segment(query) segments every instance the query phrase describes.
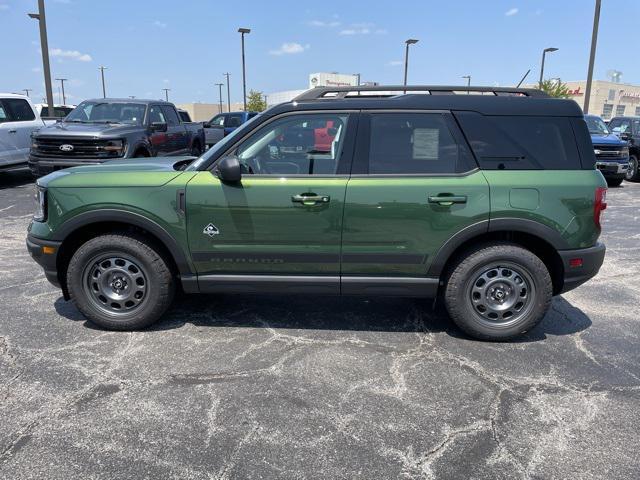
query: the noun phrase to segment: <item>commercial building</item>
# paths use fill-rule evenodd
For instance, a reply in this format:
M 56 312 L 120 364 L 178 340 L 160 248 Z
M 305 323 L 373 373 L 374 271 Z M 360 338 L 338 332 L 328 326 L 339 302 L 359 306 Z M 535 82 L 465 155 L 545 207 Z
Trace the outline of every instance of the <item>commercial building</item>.
M 599 80 L 593 80 L 589 104 L 588 113 L 601 116 L 605 121 L 616 116 L 640 116 L 640 86 L 636 85 Z M 570 81 L 566 83 L 570 90 L 570 98 L 574 99 L 582 108 L 584 105 L 584 95 L 586 88 L 586 81 Z
M 176 104 L 177 108 L 182 109 L 188 112 L 192 120 L 196 122 L 207 121 L 220 112 L 220 107 L 219 103 L 184 103 L 182 104 Z M 231 103 L 231 111 L 240 111 L 244 108 L 243 103 Z M 222 109 L 223 112 L 227 112 L 228 108 L 227 104 L 223 102 Z
M 270 106 L 290 101 L 308 89 L 326 86 L 336 87 L 343 86 L 355 86 L 360 85 L 360 74 L 342 74 L 335 72 L 329 73 L 323 72 L 309 74 L 307 89 L 300 89 L 276 92 L 267 95 L 267 105 Z

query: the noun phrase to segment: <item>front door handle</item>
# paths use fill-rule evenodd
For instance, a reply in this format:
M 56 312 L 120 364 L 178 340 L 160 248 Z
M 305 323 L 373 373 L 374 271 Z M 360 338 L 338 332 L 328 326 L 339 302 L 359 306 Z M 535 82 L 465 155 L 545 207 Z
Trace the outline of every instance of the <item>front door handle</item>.
M 443 195 L 434 196 L 428 196 L 428 203 L 434 203 L 438 204 L 442 206 L 450 206 L 454 204 L 454 203 L 463 204 L 467 202 L 467 196 Z
M 12 129 L 8 130 L 8 133 L 17 133 L 17 130 L 15 129 Z
M 325 195 L 305 194 L 298 194 L 300 195 L 295 195 L 290 198 L 293 203 L 300 203 L 304 205 L 326 204 L 330 202 L 330 197 Z

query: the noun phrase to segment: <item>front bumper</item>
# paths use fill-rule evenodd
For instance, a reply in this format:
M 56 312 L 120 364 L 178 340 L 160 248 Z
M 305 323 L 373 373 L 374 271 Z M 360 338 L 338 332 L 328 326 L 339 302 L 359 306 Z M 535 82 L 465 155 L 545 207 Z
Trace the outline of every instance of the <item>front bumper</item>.
M 28 162 L 28 165 L 32 173 L 37 176 L 43 176 L 54 171 L 75 166 L 94 165 L 99 164 L 111 160 L 118 160 L 124 157 L 103 158 L 95 159 L 87 158 L 79 159 L 59 158 L 41 157 L 30 155 Z
M 605 177 L 624 178 L 626 174 L 629 167 L 628 161 L 624 162 L 612 161 L 605 161 L 598 160 L 596 163 L 596 167 Z
M 57 270 L 57 256 L 62 242 L 45 240 L 37 238 L 30 234 L 27 236 L 26 243 L 27 249 L 32 258 L 43 268 L 46 277 L 48 281 L 57 287 L 61 288 Z M 43 247 L 49 247 L 49 251 L 53 250 L 52 253 L 45 253 Z
M 583 249 L 567 250 L 558 250 L 564 267 L 564 284 L 560 294 L 569 291 L 581 285 L 596 275 L 603 263 L 606 250 L 605 245 L 599 242 L 595 246 Z M 571 266 L 571 260 L 582 259 L 581 266 Z

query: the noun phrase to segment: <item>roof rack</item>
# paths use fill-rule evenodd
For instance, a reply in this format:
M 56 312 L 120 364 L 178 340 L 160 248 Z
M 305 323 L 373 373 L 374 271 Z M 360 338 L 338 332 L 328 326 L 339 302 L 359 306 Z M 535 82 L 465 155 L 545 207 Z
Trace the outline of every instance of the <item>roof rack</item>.
M 497 96 L 513 96 L 526 97 L 549 98 L 548 94 L 538 89 L 503 87 L 430 86 L 380 85 L 382 86 L 356 86 L 334 87 L 316 87 L 308 90 L 293 99 L 293 101 L 322 100 L 331 100 L 349 98 L 386 98 L 418 92 L 423 94 L 438 95 L 463 94 L 485 94 Z

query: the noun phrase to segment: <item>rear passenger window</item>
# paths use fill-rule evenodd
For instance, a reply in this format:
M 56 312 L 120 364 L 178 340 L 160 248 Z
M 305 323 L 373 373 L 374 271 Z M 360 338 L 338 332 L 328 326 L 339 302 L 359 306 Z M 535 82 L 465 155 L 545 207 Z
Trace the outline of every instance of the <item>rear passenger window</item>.
M 382 113 L 380 114 L 371 114 L 369 150 L 369 174 L 421 174 L 454 173 L 461 171 L 461 149 L 450 131 L 442 114 L 420 113 L 411 114 L 403 113 Z
M 581 165 L 576 142 L 569 118 L 561 117 L 527 116 L 485 116 L 471 112 L 457 112 L 456 116 L 480 164 L 482 169 L 498 169 L 517 170 L 540 169 L 557 170 L 580 169 Z

